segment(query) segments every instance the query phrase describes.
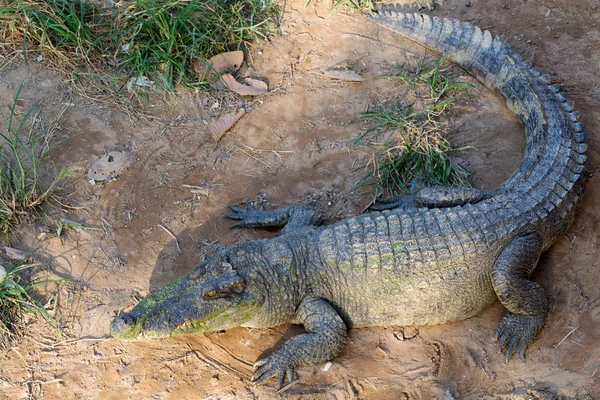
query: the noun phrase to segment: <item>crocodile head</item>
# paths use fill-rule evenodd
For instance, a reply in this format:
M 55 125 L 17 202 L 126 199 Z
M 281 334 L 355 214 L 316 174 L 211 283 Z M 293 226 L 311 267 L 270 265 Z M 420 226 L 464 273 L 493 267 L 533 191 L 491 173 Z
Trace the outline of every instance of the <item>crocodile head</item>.
M 262 296 L 247 290 L 246 282 L 228 261 L 225 253 L 221 253 L 198 265 L 187 274 L 177 279 L 161 289 L 145 297 L 134 309 L 115 318 L 111 324 L 111 330 L 114 337 L 122 339 L 134 339 L 140 337 L 158 337 L 189 333 L 217 331 L 238 326 L 251 319 L 256 309 L 262 305 Z

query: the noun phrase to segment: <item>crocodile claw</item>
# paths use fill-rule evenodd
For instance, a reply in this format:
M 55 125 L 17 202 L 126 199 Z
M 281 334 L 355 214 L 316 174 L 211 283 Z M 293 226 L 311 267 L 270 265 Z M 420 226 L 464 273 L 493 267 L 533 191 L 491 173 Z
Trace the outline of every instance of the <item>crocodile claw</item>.
M 294 382 L 295 372 L 295 366 L 288 353 L 281 349 L 265 358 L 257 361 L 254 365 L 256 370 L 251 378 L 255 385 L 259 385 L 267 381 L 272 377 L 276 377 L 278 382 L 278 389 L 282 388 L 287 377 L 288 384 Z
M 499 341 L 498 349 L 499 353 L 505 352 L 507 363 L 516 351 L 522 359 L 525 359 L 525 349 L 541 329 L 545 320 L 545 316 L 530 316 L 513 314 L 509 312 L 501 321 L 498 326 L 495 333 L 495 339 Z
M 231 228 L 242 227 L 255 227 L 263 225 L 264 215 L 264 207 L 261 206 L 260 208 L 254 207 L 249 203 L 246 203 L 246 208 L 241 207 L 229 204 L 228 206 L 234 213 L 225 214 L 225 217 L 240 221 L 235 223 L 230 226 Z

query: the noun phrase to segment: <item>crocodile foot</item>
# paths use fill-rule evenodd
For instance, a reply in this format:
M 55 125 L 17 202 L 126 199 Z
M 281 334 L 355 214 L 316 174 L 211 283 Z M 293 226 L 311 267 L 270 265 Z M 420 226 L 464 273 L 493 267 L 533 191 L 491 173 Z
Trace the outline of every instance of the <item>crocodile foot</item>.
M 281 389 L 286 378 L 290 384 L 294 381 L 295 373 L 295 364 L 292 357 L 285 348 L 281 348 L 265 358 L 257 361 L 254 365 L 256 369 L 251 379 L 256 385 L 261 384 L 268 380 L 272 377 L 276 377 L 278 382 L 278 389 Z
M 370 205 L 368 209 L 372 211 L 381 211 L 395 209 L 399 209 L 403 210 L 405 209 L 414 208 L 414 202 L 415 194 L 409 195 L 401 195 L 390 197 L 385 198 L 381 197 L 376 198 L 375 202 L 380 204 L 376 204 Z
M 231 225 L 231 228 L 243 227 L 250 228 L 283 227 L 281 235 L 307 226 L 314 225 L 317 218 L 314 208 L 309 206 L 295 205 L 287 206 L 271 210 L 265 210 L 262 206 L 259 208 L 253 207 L 250 203 L 246 203 L 246 208 L 230 205 L 229 208 L 234 212 L 225 215 L 225 217 L 239 221 Z
M 519 315 L 509 312 L 500 322 L 495 333 L 495 337 L 499 344 L 498 348 L 499 352 L 505 352 L 507 363 L 513 354 L 517 351 L 521 358 L 525 360 L 525 350 L 528 345 L 542 328 L 546 316 L 535 316 Z
M 245 210 L 244 208 L 232 205 L 227 205 L 234 213 L 224 215 L 225 217 L 240 221 L 231 225 L 232 228 L 239 227 L 257 227 L 268 226 L 268 223 L 265 221 L 267 213 L 262 205 L 259 207 L 255 207 L 249 202 L 247 201 Z

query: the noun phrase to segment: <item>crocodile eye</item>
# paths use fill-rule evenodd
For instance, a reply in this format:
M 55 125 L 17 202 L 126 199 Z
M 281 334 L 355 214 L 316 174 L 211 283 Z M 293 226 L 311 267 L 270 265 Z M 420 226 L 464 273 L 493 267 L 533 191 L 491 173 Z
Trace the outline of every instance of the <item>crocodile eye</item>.
M 207 297 L 212 298 L 217 296 L 217 291 L 215 290 L 208 292 L 204 295 Z

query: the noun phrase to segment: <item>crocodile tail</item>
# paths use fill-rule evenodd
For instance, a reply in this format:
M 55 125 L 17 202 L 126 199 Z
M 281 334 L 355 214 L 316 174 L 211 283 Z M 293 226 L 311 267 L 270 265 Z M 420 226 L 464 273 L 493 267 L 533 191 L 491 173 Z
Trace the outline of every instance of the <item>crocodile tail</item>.
M 505 98 L 509 107 L 519 118 L 526 130 L 526 150 L 524 159 L 513 175 L 497 189 L 494 201 L 504 201 L 502 209 L 506 210 L 515 207 L 515 212 L 523 216 L 525 220 L 538 222 L 551 217 L 555 221 L 565 221 L 563 229 L 555 228 L 556 232 L 563 231 L 570 222 L 577 208 L 587 175 L 585 167 L 586 155 L 585 134 L 577 112 L 573 112 L 573 103 L 568 101 L 557 85 L 550 85 L 549 79 L 529 64 L 521 60 L 501 38 L 470 24 L 455 20 L 402 12 L 401 8 L 392 5 L 379 8 L 378 12 L 368 16 L 370 20 L 444 56 L 464 69 L 490 89 L 499 91 Z
M 431 17 L 425 14 L 406 13 L 392 4 L 379 9 L 378 13 L 367 16 L 374 22 L 388 28 L 444 56 L 470 73 L 490 89 L 497 89 L 497 80 L 501 78 L 500 73 L 503 62 L 508 56 L 512 56 L 511 47 L 498 37 L 493 37 L 491 33 L 471 24 L 445 18 Z

